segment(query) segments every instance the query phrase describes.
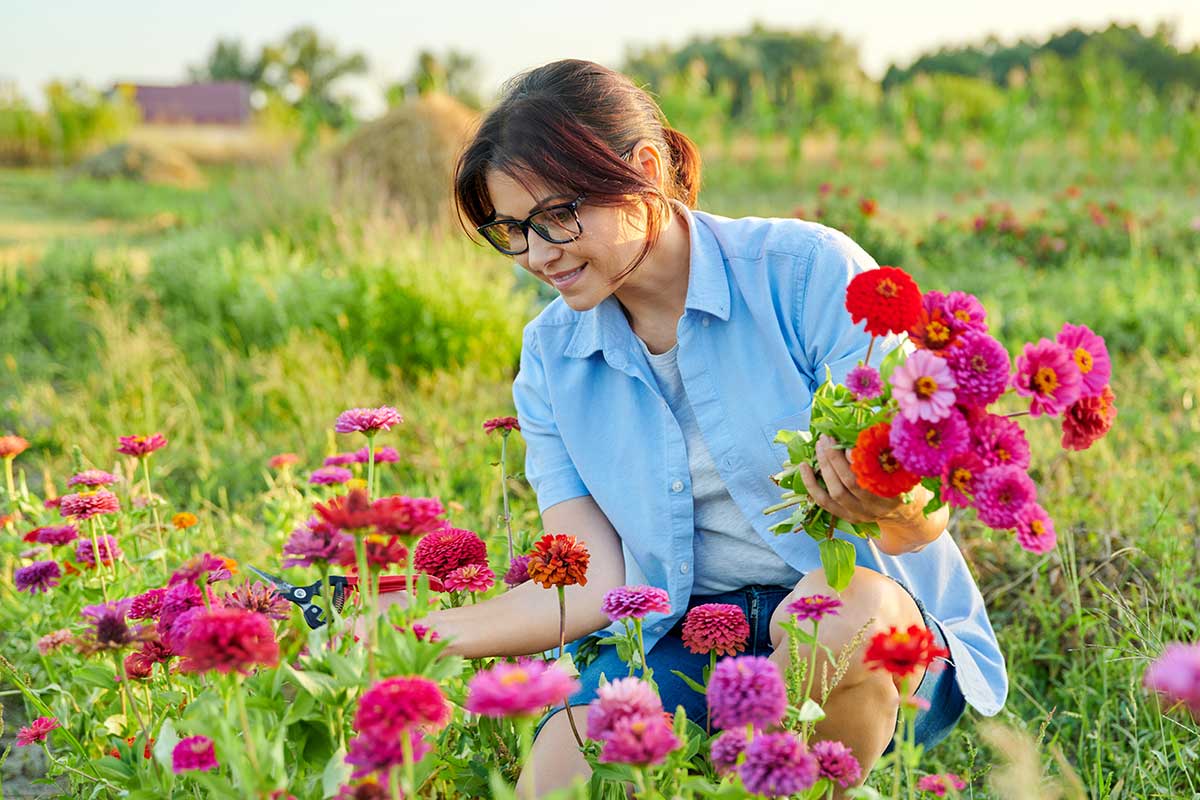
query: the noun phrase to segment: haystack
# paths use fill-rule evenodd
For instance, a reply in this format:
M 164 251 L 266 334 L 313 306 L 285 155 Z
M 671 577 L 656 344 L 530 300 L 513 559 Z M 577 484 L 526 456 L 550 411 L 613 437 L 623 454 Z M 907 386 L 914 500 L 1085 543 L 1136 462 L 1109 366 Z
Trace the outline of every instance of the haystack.
M 151 184 L 190 188 L 202 186 L 205 180 L 194 162 L 184 153 L 166 146 L 141 142 L 121 142 L 82 161 L 73 171 L 75 175 L 99 179 L 125 178 Z
M 478 113 L 451 97 L 440 93 L 430 93 L 408 101 L 392 109 L 383 117 L 365 125 L 331 152 L 331 162 L 343 191 L 379 196 L 402 213 L 410 224 L 436 225 L 451 219 L 452 199 L 451 183 L 454 164 L 467 135 L 472 131 L 478 119 Z

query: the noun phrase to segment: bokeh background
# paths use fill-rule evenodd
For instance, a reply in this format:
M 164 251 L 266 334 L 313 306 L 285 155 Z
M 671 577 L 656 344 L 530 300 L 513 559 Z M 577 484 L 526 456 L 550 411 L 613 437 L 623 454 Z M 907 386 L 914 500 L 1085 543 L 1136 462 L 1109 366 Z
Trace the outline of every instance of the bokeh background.
M 17 475 L 34 493 L 55 495 L 78 464 L 117 470 L 116 436 L 162 430 L 172 442 L 158 457 L 159 494 L 202 521 L 171 544 L 181 556 L 212 548 L 269 565 L 315 495 L 305 486 L 282 485 L 265 464 L 274 453 L 298 452 L 307 471 L 339 449 L 331 424 L 347 406 L 394 404 L 407 420 L 384 441 L 403 454 L 382 476 L 388 491 L 438 495 L 455 509 L 455 523 L 502 541 L 497 445 L 480 431 L 483 419 L 512 413 L 510 390 L 523 326 L 554 293 L 463 232 L 447 207 L 450 168 L 464 138 L 511 74 L 560 57 L 590 58 L 623 71 L 654 94 L 670 122 L 698 142 L 704 162 L 699 208 L 724 215 L 799 216 L 847 231 L 879 261 L 908 269 L 924 287 L 977 293 L 1010 352 L 1073 321 L 1103 334 L 1112 352 L 1119 419 L 1109 437 L 1085 453 L 1062 454 L 1052 423 L 1030 422 L 1036 479 L 1061 536 L 1058 550 L 1038 557 L 966 517 L 951 526 L 980 583 L 1009 663 L 1013 686 L 999 733 L 970 714 L 930 762 L 972 778 L 972 796 L 1178 798 L 1200 795 L 1200 730 L 1185 717 L 1162 717 L 1140 676 L 1165 642 L 1200 638 L 1200 428 L 1195 411 L 1200 365 L 1194 346 L 1200 320 L 1200 13 L 1193 2 L 1009 2 L 1000 4 L 847 2 L 818 10 L 794 3 L 594 4 L 234 3 L 7 3 L 0 27 L 0 430 L 31 441 Z M 517 526 L 526 540 L 540 532 L 534 497 L 519 473 L 523 451 L 516 436 L 508 453 Z M 35 761 L 4 766 L 6 792 L 30 775 L 41 774 Z

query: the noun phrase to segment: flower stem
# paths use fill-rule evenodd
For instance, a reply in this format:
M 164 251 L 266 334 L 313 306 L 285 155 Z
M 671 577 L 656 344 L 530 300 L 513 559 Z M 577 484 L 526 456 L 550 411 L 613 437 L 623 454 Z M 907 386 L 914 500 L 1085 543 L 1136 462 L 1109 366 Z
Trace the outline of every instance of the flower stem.
M 565 626 L 566 618 L 565 595 L 565 586 L 559 585 L 557 589 L 560 613 L 560 639 L 559 658 L 561 659 L 565 652 Z M 583 740 L 579 733 L 574 717 L 569 697 L 565 698 L 564 705 L 570 726 L 579 747 L 583 748 Z
M 403 730 L 400 735 L 401 745 L 404 762 L 404 794 L 396 796 L 407 797 L 411 797 L 415 795 L 416 788 L 415 783 L 415 769 L 413 753 L 412 740 L 408 730 Z
M 129 688 L 129 676 L 119 652 L 114 650 L 113 653 L 113 658 L 120 680 L 121 688 L 141 732 L 148 736 L 146 725 L 138 709 L 137 704 Z
M 11 511 L 17 511 L 17 503 L 13 472 L 13 463 L 15 456 L 4 457 L 5 472 L 7 493 L 6 497 L 8 506 Z M 13 521 L 9 520 L 6 524 L 7 530 L 12 530 L 14 526 Z
M 254 738 L 245 704 L 241 678 L 239 677 L 234 679 L 233 690 L 234 698 L 238 709 L 249 760 L 256 776 L 261 775 L 261 770 L 258 762 Z
M 508 498 L 506 467 L 506 444 L 509 431 L 505 430 L 502 435 L 501 442 L 501 454 L 500 465 L 504 518 L 507 533 L 509 557 L 510 565 L 515 556 L 515 552 Z
M 93 548 L 92 552 L 95 569 L 100 580 L 102 591 L 102 595 L 106 603 L 110 601 L 107 590 L 107 583 L 103 566 L 100 550 L 98 546 L 98 538 L 96 530 L 97 526 L 97 519 L 93 516 L 89 521 L 89 526 Z
M 369 456 L 368 461 L 367 486 L 368 498 L 371 499 L 375 497 L 376 493 L 374 482 L 375 462 L 374 433 L 367 433 Z
M 147 496 L 147 502 L 151 509 L 154 526 L 159 548 L 160 560 L 165 568 L 166 566 L 165 551 L 165 546 L 162 534 L 162 528 L 158 513 L 157 507 L 151 487 L 150 474 L 148 462 L 148 457 L 142 457 L 142 463 L 144 480 Z
M 49 762 L 69 772 L 73 773 L 82 777 L 93 783 L 97 783 L 106 787 L 115 794 L 121 793 L 122 789 L 98 776 L 89 775 L 67 764 L 65 760 L 60 760 L 54 757 L 50 750 L 47 742 L 43 741 L 42 746 Z
M 361 597 L 362 613 L 365 617 L 367 624 L 365 628 L 365 645 L 367 650 L 368 664 L 368 673 L 373 684 L 377 679 L 377 673 L 374 649 L 372 645 L 376 624 L 374 616 L 374 603 L 372 593 L 370 567 L 367 556 L 365 539 L 360 535 L 355 535 L 354 539 L 359 573 L 358 587 Z

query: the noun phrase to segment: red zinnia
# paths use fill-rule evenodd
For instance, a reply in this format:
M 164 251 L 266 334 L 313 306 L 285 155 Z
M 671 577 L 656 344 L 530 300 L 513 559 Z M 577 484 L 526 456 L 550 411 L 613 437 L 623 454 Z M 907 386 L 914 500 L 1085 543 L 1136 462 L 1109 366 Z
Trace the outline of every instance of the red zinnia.
M 905 469 L 895 457 L 890 443 L 891 423 L 881 422 L 860 432 L 850 456 L 851 467 L 860 485 L 870 491 L 882 497 L 895 497 L 919 484 L 919 477 Z
M 546 534 L 535 544 L 535 548 L 527 564 L 527 571 L 531 580 L 546 588 L 573 585 L 587 585 L 586 573 L 590 557 L 587 547 L 574 536 L 563 534 Z
M 414 546 L 413 563 L 418 570 L 443 580 L 455 569 L 470 564 L 487 565 L 486 545 L 480 537 L 469 529 L 446 528 L 429 533 Z
M 516 417 L 499 417 L 487 420 L 483 424 L 483 428 L 484 432 L 489 434 L 497 430 L 501 430 L 504 435 L 514 430 L 520 431 L 520 426 Z
M 314 503 L 314 510 L 323 521 L 339 529 L 346 531 L 369 527 L 373 524 L 376 516 L 367 492 L 363 489 L 352 489 L 348 495 L 335 497 L 326 504 Z
M 244 611 L 240 609 L 219 607 L 199 613 L 191 622 L 182 642 L 182 655 L 186 658 L 180 668 L 193 672 L 216 670 L 226 674 L 234 670 L 248 674 L 255 665 L 274 666 L 279 662 L 279 649 L 270 621 L 261 614 Z
M 1061 442 L 1063 449 L 1086 450 L 1095 442 L 1107 434 L 1117 415 L 1114 395 L 1110 386 L 1104 385 L 1101 395 L 1082 398 L 1071 405 L 1062 416 L 1062 429 L 1063 433 Z
M 901 677 L 912 674 L 919 666 L 927 667 L 938 657 L 949 657 L 949 652 L 935 644 L 935 638 L 932 631 L 919 625 L 910 625 L 905 632 L 891 625 L 888 631 L 876 634 L 870 642 L 863 659 L 874 669 L 882 669 Z
M 378 499 L 373 504 L 376 530 L 381 533 L 397 536 L 419 536 L 446 527 L 447 523 L 441 517 L 447 512 L 438 498 L 414 497 L 397 495 Z
M 879 336 L 907 331 L 918 319 L 922 308 L 921 293 L 915 281 L 903 270 L 887 265 L 858 274 L 849 284 L 846 293 L 846 307 L 855 323 L 866 320 L 866 332 Z
M 699 654 L 708 653 L 731 656 L 745 649 L 750 633 L 749 624 L 743 610 L 735 604 L 711 603 L 696 606 L 686 613 L 682 630 L 682 641 L 691 652 Z

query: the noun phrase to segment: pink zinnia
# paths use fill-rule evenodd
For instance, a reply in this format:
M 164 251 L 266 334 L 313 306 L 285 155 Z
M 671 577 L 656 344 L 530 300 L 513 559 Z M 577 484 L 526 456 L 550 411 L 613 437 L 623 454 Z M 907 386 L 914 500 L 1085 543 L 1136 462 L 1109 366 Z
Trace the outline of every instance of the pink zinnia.
M 29 726 L 19 728 L 16 738 L 16 746 L 27 746 L 45 741 L 49 733 L 61 725 L 55 717 L 37 717 Z
M 1021 469 L 1028 469 L 1030 462 L 1030 449 L 1022 428 L 1014 421 L 1007 417 L 989 413 L 978 416 L 971 424 L 971 448 L 980 458 L 986 466 L 1015 466 Z
M 965 418 L 952 406 L 950 411 L 946 416 L 934 421 L 923 419 L 912 421 L 903 416 L 898 416 L 894 419 L 889 438 L 893 454 L 903 467 L 913 474 L 926 477 L 940 476 L 952 456 L 967 449 L 970 443 L 970 433 Z
M 1158 693 L 1171 704 L 1182 703 L 1196 718 L 1200 719 L 1200 644 L 1170 643 L 1159 657 L 1146 670 L 1143 681 L 1146 687 Z
M 527 553 L 514 556 L 507 571 L 506 572 L 503 579 L 506 585 L 510 588 L 523 584 L 529 580 L 528 568 L 528 564 L 530 557 Z
M 1094 397 L 1100 394 L 1111 378 L 1111 361 L 1104 338 L 1093 332 L 1085 325 L 1073 325 L 1067 322 L 1056 337 L 1056 341 L 1070 353 L 1080 373 L 1082 380 L 1081 397 Z
M 67 629 L 60 629 L 40 637 L 36 645 L 40 654 L 46 655 L 58 649 L 69 642 L 73 639 L 73 634 Z
M 231 572 L 223 558 L 205 552 L 186 561 L 172 573 L 168 581 L 168 585 L 184 582 L 192 583 L 205 574 L 207 583 L 213 583 L 220 580 L 227 580 L 232 577 Z
M 787 732 L 760 733 L 752 739 L 745 751 L 745 760 L 737 770 L 744 786 L 749 792 L 770 797 L 784 797 L 806 791 L 814 785 L 818 779 L 819 767 L 817 760 L 794 734 Z
M 739 606 L 732 604 L 711 603 L 695 606 L 686 613 L 682 630 L 682 641 L 690 651 L 697 654 L 714 652 L 718 655 L 734 655 L 745 648 L 750 634 L 749 625 L 744 612 Z
M 1001 396 L 1007 387 L 1011 377 L 1010 360 L 1007 351 L 1001 343 L 987 334 L 975 331 L 967 331 L 959 339 L 959 343 L 944 354 L 957 385 L 955 393 L 958 404 L 980 408 L 989 405 Z
M 787 694 L 783 680 L 775 663 L 764 657 L 742 656 L 720 660 L 711 675 L 707 687 L 707 696 L 710 720 L 716 728 L 727 729 L 749 725 L 765 729 L 780 722 L 787 707 Z
M 669 753 L 677 749 L 681 744 L 663 714 L 652 716 L 620 719 L 604 739 L 604 744 L 599 760 L 605 763 L 620 763 L 644 766 L 661 763 Z
M 132 435 L 119 437 L 119 445 L 116 451 L 126 455 L 142 458 L 163 447 L 168 443 L 166 439 L 160 432 L 150 435 Z
M 375 448 L 374 459 L 376 464 L 387 463 L 397 463 L 399 460 L 399 453 L 394 447 L 388 446 Z M 364 446 L 352 454 L 354 463 L 368 464 L 370 457 L 370 450 L 369 446 Z
M 181 739 L 172 751 L 172 769 L 175 774 L 179 774 L 189 771 L 205 771 L 219 766 L 214 751 L 214 742 L 202 734 Z
M 52 588 L 58 586 L 58 580 L 61 576 L 61 570 L 57 561 L 50 560 L 36 562 L 30 565 L 15 570 L 13 578 L 15 588 L 19 591 L 29 591 L 32 595 L 40 592 L 47 593 Z
M 741 727 L 725 731 L 713 739 L 710 750 L 711 760 L 718 774 L 728 774 L 736 769 L 738 757 L 744 752 L 748 744 L 747 730 Z
M 555 664 L 538 660 L 521 659 L 516 663 L 501 662 L 486 670 L 478 672 L 469 681 L 467 698 L 465 706 L 468 711 L 490 717 L 523 716 L 533 714 L 550 705 L 562 702 L 580 689 L 579 682 Z
M 928 350 L 917 350 L 901 365 L 895 369 L 890 378 L 894 397 L 898 402 L 901 415 L 912 423 L 919 420 L 934 421 L 944 418 L 954 410 L 956 381 L 945 359 Z
M 328 467 L 344 467 L 351 464 L 357 463 L 356 453 L 338 453 L 325 458 L 323 462 L 323 466 Z
M 483 423 L 483 429 L 485 433 L 489 434 L 497 430 L 501 431 L 503 435 L 507 436 L 513 430 L 520 431 L 520 426 L 516 417 L 500 417 L 487 420 Z
M 945 773 L 924 776 L 918 780 L 917 787 L 918 791 L 928 792 L 940 797 L 945 797 L 951 785 L 957 790 L 966 789 L 966 783 L 954 773 Z
M 294 605 L 271 586 L 266 585 L 259 580 L 252 583 L 244 583 L 230 592 L 222 593 L 222 604 L 229 608 L 236 608 L 246 611 L 261 614 L 267 618 L 282 621 L 290 618 Z
M 418 728 L 407 728 L 385 735 L 361 734 L 350 740 L 345 762 L 355 767 L 351 774 L 352 780 L 374 773 L 387 773 L 391 768 L 407 763 L 402 743 L 403 737 L 407 737 L 410 746 L 411 758 L 414 763 L 418 762 L 430 751 L 431 747 Z M 374 796 L 386 800 L 390 800 L 392 796 L 386 792 Z
M 443 727 L 450 721 L 451 711 L 444 694 L 434 681 L 420 676 L 402 676 L 385 679 L 375 684 L 362 695 L 354 720 L 354 729 L 360 733 L 384 737 L 398 729 L 419 727 L 429 730 L 436 730 Z
M 353 472 L 342 467 L 322 467 L 313 471 L 309 477 L 309 483 L 317 485 L 328 485 L 341 484 L 345 483 L 353 478 Z
M 959 335 L 971 331 L 983 333 L 987 331 L 986 312 L 981 302 L 974 296 L 968 293 L 960 291 L 952 291 L 940 301 L 946 318 L 955 334 Z M 929 291 L 926 295 L 934 293 Z
M 1015 527 L 1018 513 L 1028 503 L 1036 502 L 1037 494 L 1036 486 L 1024 470 L 1014 465 L 988 468 L 978 481 L 974 506 L 981 522 L 995 529 L 1007 529 Z
M 868 365 L 860 365 L 851 370 L 847 376 L 845 385 L 857 400 L 868 400 L 880 397 L 883 392 L 882 380 L 877 370 Z
M 815 743 L 811 749 L 811 753 L 818 761 L 820 777 L 828 779 L 837 783 L 843 787 L 848 787 L 858 781 L 861 776 L 861 766 L 851 750 L 840 741 L 828 740 L 823 740 Z
M 619 720 L 630 718 L 641 718 L 664 715 L 661 700 L 648 683 L 635 677 L 626 677 L 610 681 L 597 688 L 596 699 L 589 704 L 587 722 L 587 737 L 602 741 L 614 728 Z
M 651 613 L 670 614 L 670 595 L 664 590 L 656 587 L 643 585 L 627 585 L 617 587 L 606 593 L 602 599 L 601 610 L 613 622 L 623 619 L 642 619 Z
M 124 558 L 124 553 L 113 536 L 105 534 L 97 537 L 96 546 L 99 552 L 99 561 L 104 565 L 111 565 L 115 560 Z M 75 553 L 75 560 L 82 565 L 94 569 L 98 564 L 91 539 L 82 538 L 77 541 Z
M 335 429 L 336 433 L 350 433 L 359 432 L 369 435 L 373 435 L 381 430 L 388 430 L 394 425 L 402 424 L 403 419 L 400 413 L 394 408 L 386 406 L 375 408 L 352 408 L 341 413 L 336 420 Z
M 1087 449 L 1094 443 L 1108 433 L 1117 415 L 1114 395 L 1110 387 L 1106 385 L 1098 396 L 1081 398 L 1069 407 L 1062 417 L 1062 435 L 1061 444 L 1063 448 L 1080 451 Z
M 454 528 L 445 528 L 428 534 L 419 541 L 414 550 L 413 562 L 416 569 L 443 580 L 455 569 L 470 564 L 487 565 L 486 545 L 477 534 L 470 530 Z
M 1056 532 L 1052 521 L 1045 509 L 1035 502 L 1030 502 L 1017 511 L 1015 519 L 1016 536 L 1021 547 L 1028 551 L 1038 554 L 1043 554 L 1053 549 L 1056 543 Z
M 378 498 L 371 506 L 374 516 L 374 524 L 377 532 L 400 536 L 419 536 L 448 527 L 448 523 L 442 518 L 447 512 L 439 499 L 426 497 L 411 497 L 400 495 Z
M 67 483 L 68 486 L 81 485 L 93 487 L 100 486 L 105 486 L 120 481 L 119 477 L 111 473 L 96 469 L 89 469 L 72 476 Z
M 478 564 L 468 564 L 457 568 L 448 573 L 443 582 L 446 589 L 453 591 L 486 592 L 495 584 L 495 576 L 489 566 Z
M 1058 343 L 1042 338 L 1037 344 L 1027 343 L 1016 361 L 1016 370 L 1011 382 L 1019 395 L 1031 398 L 1030 415 L 1034 417 L 1043 415 L 1058 416 L 1081 396 L 1082 378 L 1079 368 L 1070 351 Z
M 347 558 L 354 559 L 354 541 L 352 536 L 344 533 L 314 517 L 309 519 L 305 524 L 293 531 L 283 548 L 283 553 L 286 557 L 283 562 L 283 567 L 302 566 L 310 566 L 317 563 L 340 563 Z
M 983 460 L 971 449 L 952 455 L 947 462 L 942 475 L 941 498 L 952 507 L 966 508 L 971 506 L 978 480 L 987 467 Z
M 85 520 L 97 515 L 115 513 L 121 509 L 117 496 L 108 490 L 98 490 L 64 495 L 61 499 L 59 510 L 63 517 L 72 517 L 79 520 Z
M 214 670 L 224 673 L 236 671 L 248 675 L 256 665 L 272 667 L 279 662 L 279 648 L 270 622 L 264 615 L 233 608 L 216 607 L 194 617 L 182 643 L 182 670 L 193 672 L 204 672 Z
M 826 595 L 816 594 L 801 597 L 788 605 L 785 610 L 788 614 L 795 615 L 799 621 L 813 621 L 818 623 L 827 616 L 836 615 L 843 604 L 840 600 Z
M 78 530 L 74 524 L 67 524 L 60 526 L 48 526 L 37 529 L 37 533 L 36 542 L 54 546 L 59 546 L 67 544 L 79 538 Z

